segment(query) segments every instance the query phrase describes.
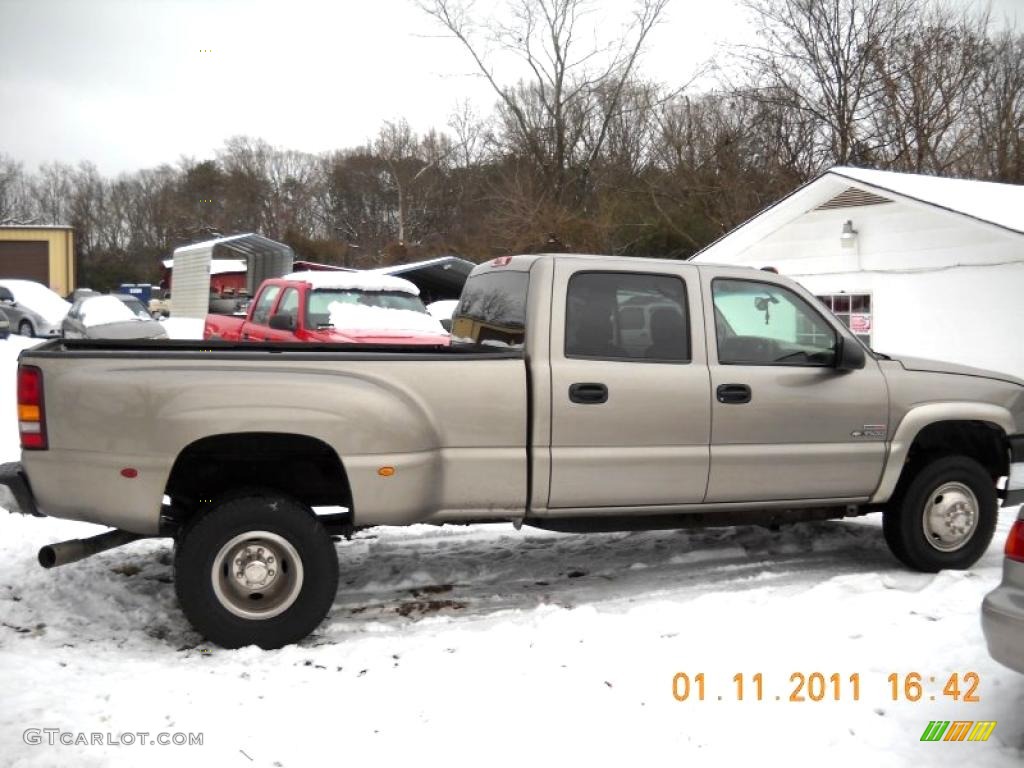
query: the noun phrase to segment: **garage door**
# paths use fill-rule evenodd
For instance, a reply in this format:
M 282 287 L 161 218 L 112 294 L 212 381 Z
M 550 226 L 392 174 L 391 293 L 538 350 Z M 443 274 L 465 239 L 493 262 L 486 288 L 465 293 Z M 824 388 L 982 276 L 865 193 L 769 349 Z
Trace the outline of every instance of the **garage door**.
M 49 254 L 48 243 L 44 242 L 22 241 L 0 241 L 0 278 L 19 278 L 37 281 L 45 285 L 49 285 Z

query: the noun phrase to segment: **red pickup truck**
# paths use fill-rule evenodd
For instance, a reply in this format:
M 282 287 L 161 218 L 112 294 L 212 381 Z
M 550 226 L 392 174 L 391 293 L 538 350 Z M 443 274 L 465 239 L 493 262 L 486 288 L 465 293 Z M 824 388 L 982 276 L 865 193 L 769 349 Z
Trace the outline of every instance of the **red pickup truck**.
M 262 282 L 245 318 L 211 314 L 206 317 L 203 338 L 210 339 L 257 341 L 295 341 L 340 343 L 448 345 L 449 337 L 440 323 L 427 312 L 415 285 L 401 278 L 364 272 L 311 272 L 296 273 Z

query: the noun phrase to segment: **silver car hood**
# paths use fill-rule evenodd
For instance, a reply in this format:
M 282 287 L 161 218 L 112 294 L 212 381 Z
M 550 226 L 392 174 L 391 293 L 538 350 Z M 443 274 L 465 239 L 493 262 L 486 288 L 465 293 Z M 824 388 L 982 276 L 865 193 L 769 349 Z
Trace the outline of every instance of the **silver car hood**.
M 971 376 L 998 380 L 1024 387 L 1024 380 L 1007 373 L 993 371 L 947 362 L 901 355 L 892 355 L 892 359 L 901 364 L 904 369 L 912 371 L 928 372 Z

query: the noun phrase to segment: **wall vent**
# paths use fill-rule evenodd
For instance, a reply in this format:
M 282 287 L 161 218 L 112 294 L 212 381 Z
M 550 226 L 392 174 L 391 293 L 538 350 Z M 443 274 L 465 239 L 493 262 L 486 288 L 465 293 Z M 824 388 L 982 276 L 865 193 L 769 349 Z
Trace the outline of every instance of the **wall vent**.
M 815 210 L 828 210 L 873 205 L 894 202 L 890 199 L 855 187 L 849 187 L 844 191 L 819 206 Z

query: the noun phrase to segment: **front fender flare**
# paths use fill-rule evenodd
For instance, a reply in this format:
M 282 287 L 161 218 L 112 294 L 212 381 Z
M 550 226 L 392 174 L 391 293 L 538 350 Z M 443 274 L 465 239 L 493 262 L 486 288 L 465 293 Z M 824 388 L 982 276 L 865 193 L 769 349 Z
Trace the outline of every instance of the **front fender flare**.
M 1012 433 L 1015 428 L 1013 416 L 1007 408 L 991 404 L 963 401 L 924 404 L 913 407 L 900 422 L 889 445 L 887 457 L 879 485 L 869 503 L 884 503 L 888 501 L 896 487 L 911 446 L 922 429 L 933 423 L 948 421 L 973 421 L 989 423 L 998 427 L 1006 434 Z

